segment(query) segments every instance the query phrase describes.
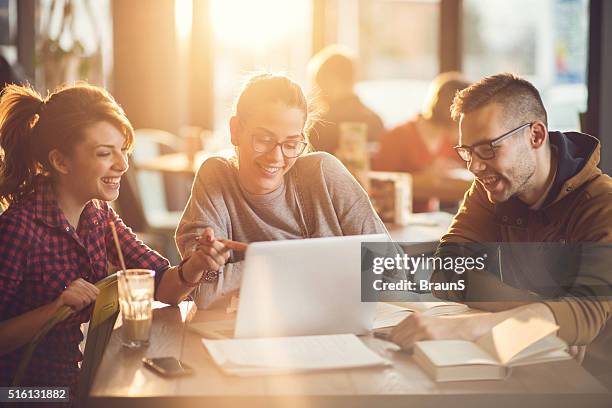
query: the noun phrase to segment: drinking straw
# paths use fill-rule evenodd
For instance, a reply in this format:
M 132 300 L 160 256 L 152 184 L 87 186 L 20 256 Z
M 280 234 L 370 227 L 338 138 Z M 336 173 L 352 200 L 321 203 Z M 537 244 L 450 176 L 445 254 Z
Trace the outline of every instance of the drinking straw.
M 127 271 L 119 241 L 114 222 L 111 220 L 109 222 L 114 240 L 122 270 L 123 270 L 127 291 L 129 301 L 132 302 L 134 298 L 133 298 L 130 287 L 129 282 L 127 275 Z

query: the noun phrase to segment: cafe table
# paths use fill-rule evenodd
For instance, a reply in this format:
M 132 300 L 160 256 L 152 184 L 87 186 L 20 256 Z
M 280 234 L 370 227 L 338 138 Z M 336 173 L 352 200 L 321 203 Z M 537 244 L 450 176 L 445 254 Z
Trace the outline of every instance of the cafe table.
M 198 311 L 192 302 L 184 302 L 177 306 L 169 306 L 156 302 L 150 344 L 147 348 L 132 350 L 120 346 L 120 327 L 113 332 L 94 380 L 88 407 L 267 407 L 271 406 L 304 407 L 439 407 L 446 406 L 493 407 L 497 408 L 527 406 L 550 407 L 610 407 L 612 395 L 574 360 L 514 368 L 508 379 L 497 381 L 473 381 L 437 383 L 429 378 L 414 361 L 410 354 L 400 350 L 393 344 L 370 336 L 360 337 L 366 345 L 391 362 L 391 366 L 376 368 L 324 371 L 305 374 L 248 377 L 237 377 L 224 374 L 212 361 L 202 344 L 200 335 L 187 328 L 186 322 L 225 320 L 232 317 L 223 310 Z M 141 358 L 169 357 L 177 357 L 194 368 L 194 375 L 177 378 L 164 378 L 145 368 Z
M 119 326 L 114 330 L 95 377 L 90 393 L 91 400 L 88 406 L 99 407 L 200 407 L 205 406 L 226 407 L 266 407 L 270 406 L 325 407 L 384 407 L 431 406 L 508 407 L 527 406 L 550 407 L 612 407 L 612 395 L 574 360 L 514 368 L 510 377 L 502 381 L 473 381 L 437 383 L 429 378 L 413 360 L 411 355 L 398 349 L 395 345 L 371 336 L 361 337 L 365 344 L 391 362 L 391 367 L 326 371 L 304 374 L 250 377 L 235 377 L 226 375 L 213 363 L 201 342 L 201 336 L 187 328 L 186 322 L 225 320 L 233 317 L 222 310 L 198 311 L 191 302 L 184 302 L 177 306 L 169 306 L 156 302 L 155 306 L 150 347 L 132 351 L 121 346 Z M 436 241 L 446 230 L 453 216 L 441 212 L 414 217 L 408 226 L 389 225 L 388 229 L 393 239 L 406 242 Z M 177 357 L 194 368 L 194 375 L 170 379 L 161 377 L 146 368 L 140 360 L 144 357 Z M 175 171 L 181 168 L 181 156 L 174 156 Z

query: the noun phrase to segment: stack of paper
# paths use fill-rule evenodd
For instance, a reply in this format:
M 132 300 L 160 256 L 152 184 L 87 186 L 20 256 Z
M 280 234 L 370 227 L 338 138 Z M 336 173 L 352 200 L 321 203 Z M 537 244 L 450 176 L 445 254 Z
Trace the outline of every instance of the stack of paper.
M 243 376 L 281 374 L 336 369 L 347 369 L 388 365 L 387 361 L 368 348 L 353 334 L 334 335 L 243 339 L 214 340 L 202 339 L 204 345 L 217 365 L 227 374 Z

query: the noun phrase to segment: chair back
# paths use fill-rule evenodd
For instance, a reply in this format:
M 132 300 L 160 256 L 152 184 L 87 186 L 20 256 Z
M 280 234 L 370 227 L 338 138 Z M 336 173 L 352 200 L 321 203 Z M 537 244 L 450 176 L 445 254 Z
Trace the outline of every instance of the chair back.
M 119 310 L 117 282 L 116 272 L 97 282 L 95 286 L 100 290 L 95 302 L 89 326 L 85 348 L 84 357 L 78 382 L 77 397 L 78 406 L 84 406 L 84 401 L 87 399 L 92 382 L 113 329 Z M 51 317 L 28 344 L 19 365 L 13 381 L 13 386 L 21 386 L 34 351 L 44 336 L 58 323 L 64 320 L 74 312 L 67 306 L 62 306 Z
M 118 212 L 125 224 L 130 227 L 133 231 L 144 232 L 150 231 L 151 227 L 146 217 L 145 210 L 142 202 L 137 179 L 137 175 L 134 169 L 134 164 L 132 158 L 129 159 L 130 166 L 126 173 L 123 175 L 118 198 L 113 204 L 114 209 Z
M 154 171 L 138 170 L 135 175 L 137 189 L 148 222 L 155 224 L 154 219 L 162 217 L 169 212 L 168 205 L 167 188 L 169 186 L 162 173 Z M 171 133 L 155 129 L 137 129 L 135 132 L 135 144 L 132 156 L 136 170 L 141 162 L 153 160 L 162 154 L 180 152 L 180 139 Z
M 107 277 L 96 283 L 96 287 L 100 290 L 95 302 L 87 334 L 87 340 L 85 344 L 84 356 L 79 377 L 77 391 L 77 406 L 84 406 L 89 394 L 90 388 L 113 330 L 119 311 L 117 275 L 116 273 Z
M 73 312 L 71 308 L 67 306 L 61 306 L 47 321 L 28 344 L 22 356 L 13 381 L 13 386 L 20 386 L 22 383 L 33 354 L 38 345 L 46 335 L 55 325 L 69 317 Z

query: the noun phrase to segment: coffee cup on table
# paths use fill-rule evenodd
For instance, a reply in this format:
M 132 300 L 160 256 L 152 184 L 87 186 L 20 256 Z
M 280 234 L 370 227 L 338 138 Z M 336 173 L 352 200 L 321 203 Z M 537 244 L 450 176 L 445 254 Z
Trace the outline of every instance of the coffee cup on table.
M 122 320 L 122 344 L 127 347 L 132 348 L 147 347 L 149 343 L 152 321 L 152 305 L 154 294 L 154 281 L 155 271 L 143 269 L 127 269 L 129 270 L 117 272 L 118 276 L 118 291 Z

